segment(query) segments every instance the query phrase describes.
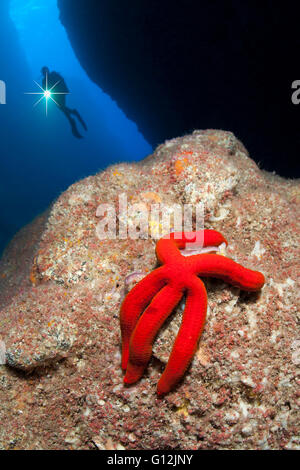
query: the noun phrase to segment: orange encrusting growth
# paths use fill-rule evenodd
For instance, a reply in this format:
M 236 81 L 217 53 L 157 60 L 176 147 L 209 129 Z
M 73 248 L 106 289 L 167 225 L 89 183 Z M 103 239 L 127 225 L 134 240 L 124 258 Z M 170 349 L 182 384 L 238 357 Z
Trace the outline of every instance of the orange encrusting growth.
M 230 259 L 216 254 L 198 254 L 185 257 L 178 251 L 187 247 L 189 242 L 202 247 L 217 247 L 227 242 L 219 232 L 212 230 L 204 230 L 200 232 L 178 232 L 162 238 L 157 243 L 156 250 L 157 256 L 162 265 L 144 278 L 130 291 L 122 303 L 120 316 L 122 339 L 122 368 L 126 371 L 124 382 L 128 384 L 134 383 L 141 378 L 152 354 L 152 344 L 161 326 L 174 309 L 185 293 L 186 303 L 180 328 L 167 365 L 158 384 L 157 391 L 160 396 L 167 393 L 179 382 L 189 365 L 194 354 L 205 323 L 207 304 L 207 296 L 204 284 L 197 276 L 216 277 L 242 289 L 249 291 L 259 290 L 265 282 L 264 276 L 259 272 L 247 269 Z

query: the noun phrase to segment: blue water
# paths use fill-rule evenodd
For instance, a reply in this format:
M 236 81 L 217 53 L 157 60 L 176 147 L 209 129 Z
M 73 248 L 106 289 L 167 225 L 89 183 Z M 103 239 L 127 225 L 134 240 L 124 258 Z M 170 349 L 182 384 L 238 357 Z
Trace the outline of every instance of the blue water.
M 80 65 L 72 49 L 65 31 L 59 20 L 59 12 L 55 0 L 10 0 L 10 18 L 0 18 L 0 39 L 3 43 L 0 47 L 0 80 L 6 81 L 7 93 L 7 104 L 0 107 L 0 253 L 5 245 L 17 230 L 47 208 L 50 203 L 74 181 L 94 173 L 115 162 L 138 160 L 151 153 L 152 149 L 139 132 L 135 123 L 131 122 L 113 100 L 91 81 Z M 40 91 L 33 80 L 41 83 L 40 68 L 45 65 L 60 73 L 64 78 L 71 93 L 66 100 L 69 107 L 78 109 L 88 126 L 87 134 L 78 126 L 85 139 L 78 140 L 72 135 L 69 124 L 62 112 L 52 102 L 46 117 L 44 100 L 37 106 L 33 107 L 39 96 L 24 93 Z

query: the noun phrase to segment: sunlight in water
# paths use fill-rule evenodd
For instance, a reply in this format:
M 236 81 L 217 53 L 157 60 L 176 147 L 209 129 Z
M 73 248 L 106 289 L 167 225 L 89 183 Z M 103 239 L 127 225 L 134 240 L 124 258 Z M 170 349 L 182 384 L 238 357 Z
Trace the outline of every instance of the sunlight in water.
M 64 70 L 68 70 L 72 69 L 72 74 L 76 75 L 84 73 L 81 68 L 69 42 L 67 35 L 59 19 L 59 11 L 57 5 L 57 0 L 11 0 L 10 9 L 10 15 L 18 31 L 21 42 L 25 49 L 28 61 L 33 70 L 37 63 L 43 64 L 46 58 L 49 67 Z
M 99 142 L 99 122 L 103 132 L 108 131 L 119 143 L 124 151 L 124 155 L 130 155 L 130 159 L 139 159 L 152 152 L 152 148 L 138 131 L 136 124 L 129 120 L 115 102 L 94 83 L 90 79 L 85 71 L 81 66 L 72 48 L 65 30 L 59 18 L 59 11 L 56 0 L 11 0 L 10 7 L 10 15 L 16 27 L 32 73 L 33 80 L 40 83 L 42 78 L 41 68 L 45 66 L 60 73 L 70 85 L 71 95 L 70 100 L 76 103 L 82 110 L 90 124 L 88 138 L 93 135 L 95 140 Z M 33 89 L 23 92 L 36 91 L 33 82 Z M 123 159 L 120 155 L 117 159 Z

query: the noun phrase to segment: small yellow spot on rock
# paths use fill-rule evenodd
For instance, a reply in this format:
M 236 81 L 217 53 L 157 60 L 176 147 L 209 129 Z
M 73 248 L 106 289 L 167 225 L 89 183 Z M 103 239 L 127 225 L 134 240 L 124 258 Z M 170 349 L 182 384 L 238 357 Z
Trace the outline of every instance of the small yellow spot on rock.
M 36 276 L 35 277 L 35 272 L 34 267 L 30 274 L 30 280 L 33 286 L 36 286 L 37 282 L 38 282 Z
M 157 193 L 153 192 L 143 192 L 142 194 L 141 192 L 141 197 L 144 199 L 155 202 L 159 203 L 161 202 L 161 198 Z
M 189 402 L 189 401 L 185 399 L 181 405 L 177 407 L 176 412 L 177 414 L 182 415 L 186 417 L 189 416 L 188 408 Z

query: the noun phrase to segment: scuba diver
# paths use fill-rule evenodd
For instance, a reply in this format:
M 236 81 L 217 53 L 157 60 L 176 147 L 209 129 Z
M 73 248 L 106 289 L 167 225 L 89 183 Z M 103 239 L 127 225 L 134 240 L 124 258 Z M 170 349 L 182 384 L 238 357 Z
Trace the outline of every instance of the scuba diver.
M 53 93 L 55 96 L 53 99 L 58 106 L 60 110 L 64 113 L 70 123 L 73 135 L 78 138 L 82 138 L 82 136 L 78 131 L 75 119 L 70 116 L 75 115 L 85 130 L 87 130 L 87 126 L 76 109 L 71 109 L 66 106 L 66 96 L 69 92 L 69 91 L 63 78 L 60 74 L 54 71 L 50 72 L 49 71 L 48 67 L 44 66 L 41 70 L 43 77 L 42 85 L 43 89 Z

